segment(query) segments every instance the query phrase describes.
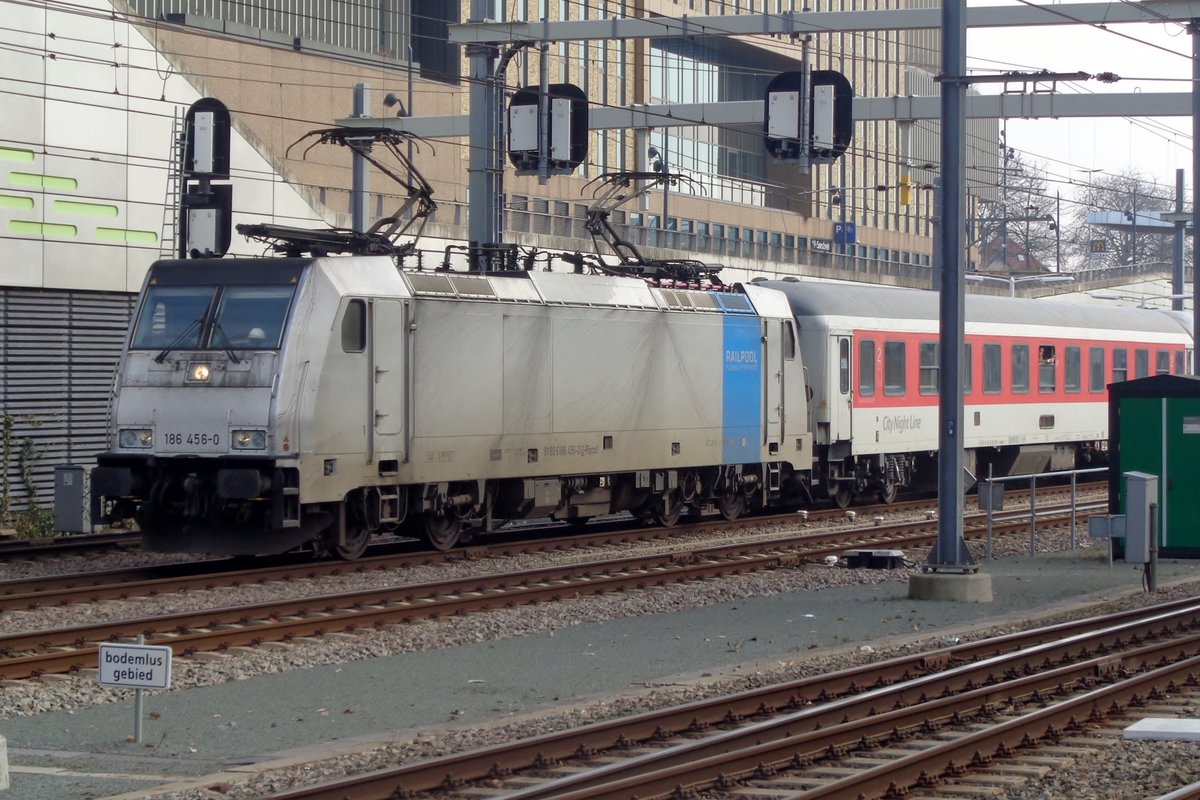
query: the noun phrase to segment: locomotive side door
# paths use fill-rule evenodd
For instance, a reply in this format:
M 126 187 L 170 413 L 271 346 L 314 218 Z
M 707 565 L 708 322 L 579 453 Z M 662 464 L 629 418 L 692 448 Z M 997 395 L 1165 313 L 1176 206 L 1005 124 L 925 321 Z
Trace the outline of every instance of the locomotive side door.
M 844 335 L 836 335 L 831 338 L 832 357 L 829 361 L 829 371 L 828 382 L 829 392 L 830 442 L 852 440 L 852 337 Z
M 372 303 L 372 323 L 370 384 L 371 410 L 373 421 L 373 448 L 377 458 L 401 461 L 405 460 L 403 431 L 406 417 L 404 360 L 407 352 L 406 325 L 407 308 L 403 300 L 375 299 Z
M 783 403 L 784 353 L 783 319 L 764 319 L 765 345 L 763 349 L 763 362 L 762 379 L 764 383 L 764 407 L 763 411 L 764 427 L 764 444 L 780 444 L 783 433 Z

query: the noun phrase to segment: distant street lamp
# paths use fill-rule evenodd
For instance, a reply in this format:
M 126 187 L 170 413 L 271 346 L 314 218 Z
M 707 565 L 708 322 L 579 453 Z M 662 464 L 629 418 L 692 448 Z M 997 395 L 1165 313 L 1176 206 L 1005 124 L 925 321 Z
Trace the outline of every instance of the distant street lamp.
M 975 282 L 992 281 L 1007 284 L 1009 288 L 1009 297 L 1016 297 L 1016 284 L 1021 283 L 1031 282 L 1044 283 L 1059 283 L 1074 282 L 1074 277 L 1070 275 L 1056 274 L 1045 274 L 1014 276 L 1010 275 L 1004 276 L 973 273 L 965 275 L 966 280 Z

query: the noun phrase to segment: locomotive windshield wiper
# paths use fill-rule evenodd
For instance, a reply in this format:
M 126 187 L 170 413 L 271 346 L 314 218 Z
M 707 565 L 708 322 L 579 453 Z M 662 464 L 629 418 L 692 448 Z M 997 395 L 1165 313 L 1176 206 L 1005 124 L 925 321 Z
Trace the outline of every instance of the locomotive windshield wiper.
M 219 321 L 214 321 L 213 326 L 214 333 L 219 334 L 225 345 L 224 350 L 233 364 L 237 364 L 241 363 L 241 359 L 233 348 L 232 343 L 222 327 Z
M 182 331 L 165 347 L 156 355 L 154 359 L 155 363 L 161 364 L 169 353 L 177 347 L 184 339 L 201 325 L 203 321 L 203 316 L 195 320 L 191 323 Z

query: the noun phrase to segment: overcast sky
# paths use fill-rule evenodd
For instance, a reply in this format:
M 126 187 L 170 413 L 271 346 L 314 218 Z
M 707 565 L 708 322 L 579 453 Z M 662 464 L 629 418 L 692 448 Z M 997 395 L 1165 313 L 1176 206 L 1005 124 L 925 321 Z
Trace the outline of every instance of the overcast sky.
M 967 64 L 970 73 L 1048 70 L 1055 72 L 1115 73 L 1123 79 L 1113 85 L 1092 81 L 1060 85 L 1063 93 L 1153 92 L 1188 93 L 1191 85 L 1191 38 L 1180 25 L 1156 23 L 1112 26 L 1110 32 L 1084 26 L 1051 26 L 1035 28 L 968 29 Z M 1192 180 L 1191 117 L 1187 116 L 1163 119 L 1125 118 L 1054 120 L 1010 120 L 1007 124 L 1007 142 L 1030 160 L 1046 162 L 1049 191 L 1061 190 L 1064 198 L 1073 193 L 1072 185 L 1086 184 L 1093 168 L 1116 174 L 1136 170 L 1161 184 L 1161 194 L 1173 196 L 1176 168 L 1184 168 L 1186 198 L 1190 199 Z M 997 85 L 979 85 L 983 93 L 999 92 Z M 997 5 L 999 0 L 988 0 L 970 5 Z M 1070 4 L 1058 4 L 1054 8 L 1069 12 Z

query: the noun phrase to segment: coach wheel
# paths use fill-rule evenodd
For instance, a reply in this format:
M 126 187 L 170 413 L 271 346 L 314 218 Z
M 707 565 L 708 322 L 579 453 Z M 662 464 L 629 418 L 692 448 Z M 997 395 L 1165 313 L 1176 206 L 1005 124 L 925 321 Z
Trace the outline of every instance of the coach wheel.
M 746 499 L 745 494 L 739 491 L 734 491 L 717 497 L 717 503 L 718 509 L 721 515 L 725 520 L 732 521 L 739 517 L 744 513 L 746 505 Z
M 462 520 L 451 514 L 437 514 L 429 513 L 424 516 L 425 539 L 432 547 L 440 551 L 446 551 L 452 549 L 460 540 L 463 525 Z
M 358 559 L 366 551 L 370 537 L 370 532 L 364 525 L 357 525 L 347 530 L 347 539 L 345 545 L 336 543 L 336 532 L 335 535 L 334 552 L 338 558 L 349 561 Z
M 885 504 L 890 504 L 894 502 L 898 494 L 898 485 L 891 481 L 883 483 L 879 487 L 877 493 L 880 501 Z
M 833 495 L 833 499 L 837 506 L 842 509 L 847 509 L 851 505 L 854 498 L 854 494 L 852 484 L 848 482 L 840 482 Z

